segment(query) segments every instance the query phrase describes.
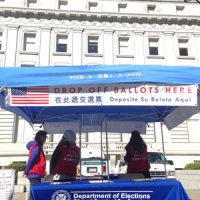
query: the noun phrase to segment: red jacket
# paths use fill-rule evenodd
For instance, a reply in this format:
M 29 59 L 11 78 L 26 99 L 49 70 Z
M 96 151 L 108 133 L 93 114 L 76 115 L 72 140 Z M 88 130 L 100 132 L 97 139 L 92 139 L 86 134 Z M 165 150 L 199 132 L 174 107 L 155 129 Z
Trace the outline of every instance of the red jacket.
M 40 151 L 39 157 L 37 161 L 33 166 L 28 172 L 30 174 L 37 174 L 41 176 L 42 177 L 46 176 L 45 175 L 46 165 L 46 161 L 44 153 L 42 148 L 39 147 Z M 33 148 L 37 146 L 37 144 L 35 144 L 31 146 L 29 153 L 29 157 L 31 156 Z
M 67 176 L 76 176 L 77 168 L 78 162 L 79 164 L 80 154 L 80 149 L 74 144 L 72 144 L 69 146 L 64 145 L 66 144 L 60 143 L 58 147 L 60 148 L 61 152 L 58 160 L 53 170 L 54 175 L 55 174 L 59 174 Z
M 132 147 L 130 147 L 127 149 L 127 153 L 131 156 L 131 160 L 128 162 L 127 173 L 139 173 L 147 171 L 150 169 L 150 165 L 147 157 L 147 152 L 148 151 L 144 150 L 143 153 L 136 152 Z

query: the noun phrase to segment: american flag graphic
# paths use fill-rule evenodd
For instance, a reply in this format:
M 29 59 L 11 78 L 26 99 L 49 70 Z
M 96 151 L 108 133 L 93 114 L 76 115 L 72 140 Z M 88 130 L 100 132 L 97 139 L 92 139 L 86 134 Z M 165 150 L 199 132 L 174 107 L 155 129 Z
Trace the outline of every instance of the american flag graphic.
M 45 104 L 49 104 L 49 87 L 45 86 L 41 87 L 33 87 L 25 88 L 27 87 L 21 88 L 12 88 L 11 91 L 12 97 L 11 102 L 12 100 L 12 105 L 21 105 L 25 104 L 25 105 L 29 104 L 33 104 L 35 105 L 40 104 L 44 105 Z

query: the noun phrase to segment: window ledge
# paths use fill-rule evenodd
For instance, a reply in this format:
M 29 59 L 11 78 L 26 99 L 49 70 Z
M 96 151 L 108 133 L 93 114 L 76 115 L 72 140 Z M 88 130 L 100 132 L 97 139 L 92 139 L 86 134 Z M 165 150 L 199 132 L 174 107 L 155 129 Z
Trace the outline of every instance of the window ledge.
M 134 58 L 134 55 L 129 55 L 117 54 L 116 57 L 119 58 Z
M 191 56 L 179 56 L 176 58 L 180 59 L 191 60 L 195 60 L 195 57 Z
M 18 53 L 28 55 L 38 55 L 40 53 L 36 52 L 25 51 L 21 51 Z
M 0 50 L 0 54 L 4 54 L 5 52 L 6 51 Z
M 86 53 L 85 56 L 88 57 L 103 57 L 103 54 L 93 53 Z
M 71 53 L 63 52 L 53 52 L 53 55 L 56 56 L 71 56 Z
M 164 56 L 156 55 L 148 55 L 147 58 L 152 59 L 165 59 L 165 57 Z

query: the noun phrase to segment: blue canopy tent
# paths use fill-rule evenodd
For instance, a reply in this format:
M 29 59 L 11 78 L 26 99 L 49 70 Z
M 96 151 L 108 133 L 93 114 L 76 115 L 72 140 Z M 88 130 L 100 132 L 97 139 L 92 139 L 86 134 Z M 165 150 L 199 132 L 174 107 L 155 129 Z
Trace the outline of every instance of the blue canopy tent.
M 200 84 L 200 68 L 196 67 L 182 66 L 183 67 L 167 66 L 133 65 L 96 65 L 94 66 L 77 66 L 55 67 L 30 67 L 26 68 L 10 67 L 4 67 L 0 68 L 0 72 L 1 76 L 0 81 L 0 87 L 6 85 L 10 88 L 18 88 L 40 86 L 87 85 L 108 84 L 120 84 L 124 83 L 145 84 L 149 83 L 152 84 L 176 85 Z M 127 119 L 131 121 L 136 121 L 153 122 L 164 121 L 169 128 L 172 128 L 199 111 L 199 107 L 187 106 L 185 107 L 153 105 L 149 106 L 127 106 L 123 105 L 107 106 L 45 106 L 11 106 L 5 105 L 5 94 L 3 91 L 1 94 L 0 104 L 1 108 L 8 110 L 19 115 L 32 124 L 42 124 L 45 122 L 61 122 L 78 120 L 85 114 L 103 114 L 107 118 L 114 120 L 120 120 Z M 177 113 L 180 117 L 176 117 Z M 104 120 L 102 116 L 100 120 Z
M 30 67 L 26 68 L 10 67 L 1 67 L 0 72 L 1 76 L 0 81 L 0 87 L 6 85 L 10 88 L 22 88 L 44 86 L 70 86 L 85 85 L 124 84 L 128 83 L 140 85 L 142 84 L 169 85 L 193 85 L 195 84 L 198 89 L 200 82 L 200 68 L 196 67 L 182 66 L 183 67 L 173 66 L 161 66 L 139 65 L 96 65 L 92 66 L 77 66 L 55 67 Z M 106 106 L 105 105 L 83 106 L 47 106 L 39 105 L 31 106 L 27 105 L 15 106 L 11 106 L 7 104 L 8 99 L 7 94 L 7 90 L 3 90 L 0 95 L 0 106 L 1 108 L 12 112 L 22 117 L 30 123 L 33 124 L 42 124 L 52 122 L 69 122 L 80 121 L 81 126 L 92 126 L 96 129 L 96 125 L 100 126 L 102 131 L 102 127 L 104 120 L 123 121 L 133 121 L 154 122 L 164 122 L 170 130 L 194 114 L 198 113 L 200 110 L 199 97 L 197 106 L 193 106 L 159 105 L 120 105 L 122 104 Z

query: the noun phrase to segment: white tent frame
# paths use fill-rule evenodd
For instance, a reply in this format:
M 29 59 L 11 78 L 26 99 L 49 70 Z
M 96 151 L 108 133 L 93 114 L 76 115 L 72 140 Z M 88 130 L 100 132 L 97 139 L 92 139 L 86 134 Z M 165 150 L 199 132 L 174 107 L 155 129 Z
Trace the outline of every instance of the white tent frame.
M 108 142 L 108 138 L 107 123 L 108 119 L 106 118 L 104 119 L 105 123 L 106 131 L 105 130 L 106 136 L 106 154 L 107 160 L 106 158 L 107 166 L 107 178 L 109 181 L 110 177 L 109 173 L 110 169 L 109 164 L 109 159 Z M 101 167 L 103 163 L 103 133 L 102 129 L 103 121 L 102 124 L 100 126 L 101 132 L 100 130 L 101 138 L 100 136 L 101 140 L 100 139 L 101 146 Z M 80 155 L 81 155 L 82 138 L 81 136 L 82 130 L 81 132 L 82 128 L 82 119 L 80 119 L 79 122 L 79 139 Z M 160 121 L 161 125 L 161 131 L 162 147 L 162 151 L 164 156 L 166 155 L 165 152 L 164 138 L 163 129 L 163 124 L 165 123 L 161 122 Z M 81 169 L 82 169 L 81 165 L 82 167 L 82 161 L 80 160 L 80 180 L 82 180 L 82 171 Z M 165 178 L 167 178 L 167 175 L 166 162 L 164 162 Z M 103 173 L 101 169 L 102 174 L 101 172 L 101 174 L 103 177 Z

